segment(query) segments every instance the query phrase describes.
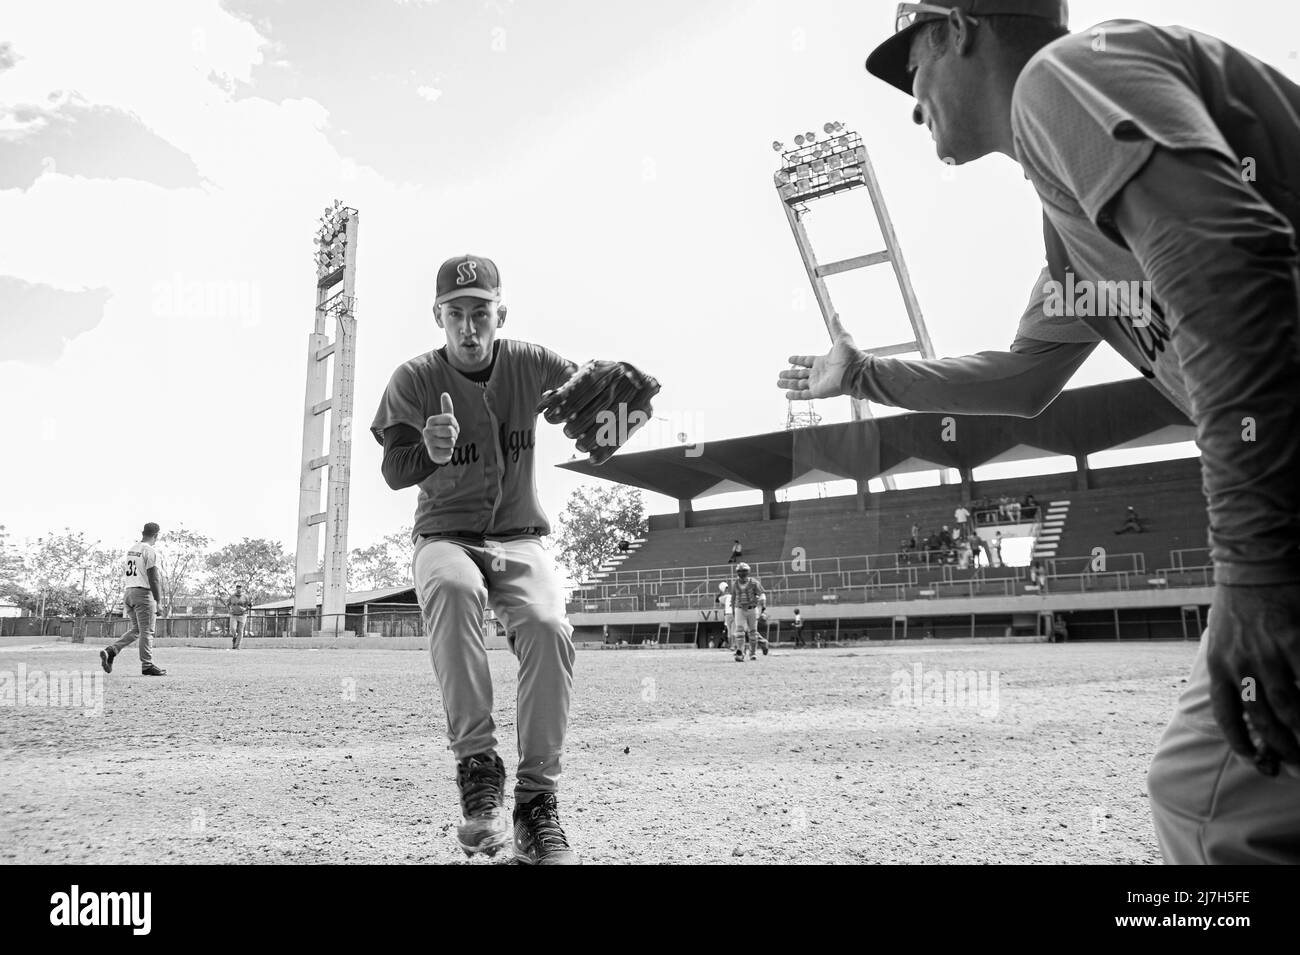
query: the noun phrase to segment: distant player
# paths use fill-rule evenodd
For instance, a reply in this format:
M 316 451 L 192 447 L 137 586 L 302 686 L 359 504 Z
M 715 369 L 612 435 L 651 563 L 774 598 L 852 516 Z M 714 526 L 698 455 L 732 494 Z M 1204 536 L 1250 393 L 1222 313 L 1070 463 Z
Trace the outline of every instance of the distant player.
M 575 375 L 575 365 L 540 345 L 496 337 L 506 318 L 496 264 L 485 258 L 465 254 L 444 262 L 437 273 L 434 315 L 446 344 L 403 363 L 392 375 L 371 428 L 384 447 L 382 473 L 391 489 L 419 486 L 415 518 L 413 574 L 447 722 L 463 817 L 457 837 L 466 854 L 494 854 L 512 841 L 504 810 L 505 767 L 497 752 L 492 683 L 482 623 L 486 606 L 502 621 L 518 663 L 517 735 L 519 761 L 514 792 L 513 839 L 516 858 L 531 864 L 577 864 L 561 825 L 556 800 L 573 682 L 574 647 L 565 611 L 563 583 L 541 541 L 551 528 L 537 498 L 534 477 L 534 433 L 542 394 L 561 387 Z
M 724 642 L 719 644 L 730 649 L 734 649 L 734 628 L 735 620 L 734 616 L 733 599 L 729 589 L 729 585 L 725 582 L 720 582 L 719 588 L 720 593 L 715 598 L 715 602 L 721 606 L 724 629 Z
M 750 576 L 751 570 L 747 563 L 741 561 L 736 568 L 737 579 L 734 586 L 733 601 L 735 620 L 735 662 L 744 662 L 747 653 L 750 660 L 756 660 L 756 644 L 759 632 L 758 617 L 760 612 L 766 608 L 766 594 L 760 582 L 755 578 Z
M 804 623 L 803 619 L 800 614 L 800 610 L 796 608 L 793 613 L 793 625 L 795 641 L 794 642 L 795 648 L 805 647 L 805 643 L 802 635 Z
M 1300 863 L 1300 427 L 1300 263 L 1296 235 L 1300 219 L 1300 88 L 1280 71 L 1217 38 L 1181 27 L 1115 19 L 1071 36 L 1064 0 L 937 0 L 898 5 L 893 34 L 866 61 L 870 72 L 914 98 L 913 119 L 929 129 L 943 162 L 959 165 L 999 152 L 1019 163 L 1043 206 L 1046 262 L 1011 349 L 949 359 L 909 361 L 861 353 L 835 317 L 833 350 L 825 356 L 795 356 L 779 383 L 793 401 L 843 394 L 926 412 L 1035 416 L 1051 402 L 1101 340 L 1107 342 L 1197 425 L 1216 585 L 1207 630 L 1185 692 L 1154 757 L 1148 779 L 1152 813 L 1165 860 L 1172 863 Z
M 160 615 L 162 592 L 158 558 L 154 545 L 160 532 L 158 523 L 150 522 L 144 525 L 141 541 L 131 544 L 122 560 L 125 614 L 132 625 L 117 642 L 100 651 L 101 666 L 105 672 L 111 673 L 115 657 L 137 639 L 143 676 L 164 676 L 166 671 L 154 665 L 152 652 L 156 618 Z
M 226 600 L 232 644 L 231 649 L 236 651 L 240 648 L 246 629 L 247 613 L 252 604 L 252 600 L 244 592 L 242 583 L 237 583 L 232 594 Z

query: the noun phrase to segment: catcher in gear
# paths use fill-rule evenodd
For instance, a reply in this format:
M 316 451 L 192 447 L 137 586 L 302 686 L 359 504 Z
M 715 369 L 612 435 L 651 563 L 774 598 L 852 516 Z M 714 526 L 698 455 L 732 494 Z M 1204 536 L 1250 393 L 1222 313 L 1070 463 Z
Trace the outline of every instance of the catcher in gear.
M 536 410 L 551 424 L 564 423 L 564 435 L 575 440 L 578 451 L 588 454 L 592 465 L 601 465 L 650 419 L 652 411 L 651 400 L 660 390 L 659 382 L 626 362 L 592 360 L 586 363 L 562 386 L 544 394 Z
M 586 450 L 605 459 L 629 431 L 600 432 L 601 410 L 619 414 L 619 401 L 648 415 L 649 397 L 658 386 L 619 362 L 578 366 L 542 346 L 496 336 L 506 317 L 498 268 L 490 259 L 466 254 L 446 261 L 438 271 L 433 315 L 447 342 L 398 366 L 386 388 L 371 428 L 384 450 L 382 473 L 391 489 L 419 487 L 413 533 L 413 574 L 456 765 L 462 817 L 456 836 L 465 853 L 493 855 L 511 843 L 520 862 L 570 865 L 578 861 L 560 824 L 557 795 L 573 682 L 574 649 L 561 578 L 540 540 L 551 530 L 537 497 L 534 479 L 534 436 L 540 402 L 570 424 Z M 514 790 L 513 828 L 505 809 L 506 768 L 498 754 L 491 675 L 483 629 L 484 610 L 490 606 L 503 624 L 519 664 L 516 719 L 519 760 Z

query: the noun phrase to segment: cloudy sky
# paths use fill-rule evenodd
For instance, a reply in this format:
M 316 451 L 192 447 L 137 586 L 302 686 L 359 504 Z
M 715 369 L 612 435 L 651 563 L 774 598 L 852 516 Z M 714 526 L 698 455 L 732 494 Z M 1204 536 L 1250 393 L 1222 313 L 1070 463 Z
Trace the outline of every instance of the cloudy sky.
M 471 250 L 499 261 L 511 314 L 504 333 L 544 344 L 577 361 L 598 357 L 631 360 L 663 381 L 657 420 L 638 446 L 670 444 L 680 431 L 702 441 L 779 429 L 787 408 L 774 380 L 788 353 L 825 350 L 826 339 L 772 184 L 772 141 L 839 119 L 866 137 L 937 349 L 946 355 L 1006 346 L 1041 263 L 1037 201 L 1013 164 L 1000 157 L 954 171 L 936 161 L 928 134 L 910 123 L 911 101 L 864 74 L 864 54 L 891 29 L 893 4 L 877 0 L 535 0 L 34 2 L 7 3 L 0 33 L 0 518 L 19 539 L 66 526 L 125 544 L 145 519 L 193 527 L 223 542 L 251 535 L 294 541 L 306 342 L 315 297 L 311 239 L 321 208 L 336 197 L 360 209 L 356 417 L 368 423 L 393 366 L 442 342 L 430 316 L 434 270 L 444 257 Z M 1074 0 L 1075 29 L 1117 16 L 1180 23 L 1223 36 L 1300 79 L 1300 15 L 1291 0 L 1269 0 L 1244 8 L 1210 1 Z M 379 477 L 380 448 L 362 431 L 354 442 L 351 543 L 361 546 L 410 521 L 415 491 L 391 493 Z M 896 342 L 906 322 L 886 269 L 832 289 L 861 345 Z M 879 247 L 864 193 L 809 224 L 823 261 Z M 556 428 L 541 427 L 537 484 L 553 518 L 579 479 L 553 467 L 573 452 Z M 1076 385 L 1130 377 L 1129 367 L 1105 353 L 1083 368 Z M 826 421 L 847 420 L 846 401 L 818 403 Z

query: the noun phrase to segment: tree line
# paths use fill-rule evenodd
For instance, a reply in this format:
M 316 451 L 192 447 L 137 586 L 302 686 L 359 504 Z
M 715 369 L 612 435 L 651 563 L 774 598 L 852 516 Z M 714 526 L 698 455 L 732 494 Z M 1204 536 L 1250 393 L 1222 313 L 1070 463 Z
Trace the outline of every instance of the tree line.
M 16 605 L 29 614 L 46 616 L 107 615 L 121 611 L 124 546 L 90 539 L 85 533 L 64 527 L 25 543 L 15 542 L 0 524 L 0 604 Z M 183 526 L 163 531 L 157 542 L 163 590 L 163 609 L 169 614 L 224 612 L 226 598 L 239 582 L 255 604 L 289 598 L 294 589 L 295 555 L 279 541 L 249 537 L 219 546 L 208 535 Z M 648 525 L 641 491 L 619 485 L 583 486 L 573 490 L 557 523 L 555 537 L 544 542 L 573 581 L 586 580 L 619 551 L 619 542 L 643 536 Z M 412 528 L 408 525 L 366 547 L 350 550 L 347 582 L 352 592 L 411 586 Z
M 90 539 L 85 533 L 68 528 L 50 532 L 24 544 L 16 541 L 0 524 L 0 604 L 16 605 L 27 614 L 47 616 L 109 615 L 122 611 L 123 546 Z M 167 613 L 224 613 L 227 598 L 238 583 L 256 604 L 291 597 L 294 587 L 295 557 L 280 541 L 249 537 L 219 546 L 207 535 L 183 526 L 161 533 L 157 542 L 164 609 Z M 410 527 L 387 536 L 369 547 L 352 549 L 349 559 L 349 586 L 363 591 L 410 584 Z

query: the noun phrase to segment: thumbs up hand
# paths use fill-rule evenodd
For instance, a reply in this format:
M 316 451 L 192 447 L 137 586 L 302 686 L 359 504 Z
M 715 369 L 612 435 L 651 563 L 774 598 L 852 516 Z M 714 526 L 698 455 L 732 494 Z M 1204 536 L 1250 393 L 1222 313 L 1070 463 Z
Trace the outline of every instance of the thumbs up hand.
M 451 396 L 444 392 L 441 396 L 441 413 L 428 417 L 422 433 L 427 452 L 434 463 L 440 465 L 446 465 L 451 459 L 459 433 L 459 425 L 454 413 L 454 408 Z

